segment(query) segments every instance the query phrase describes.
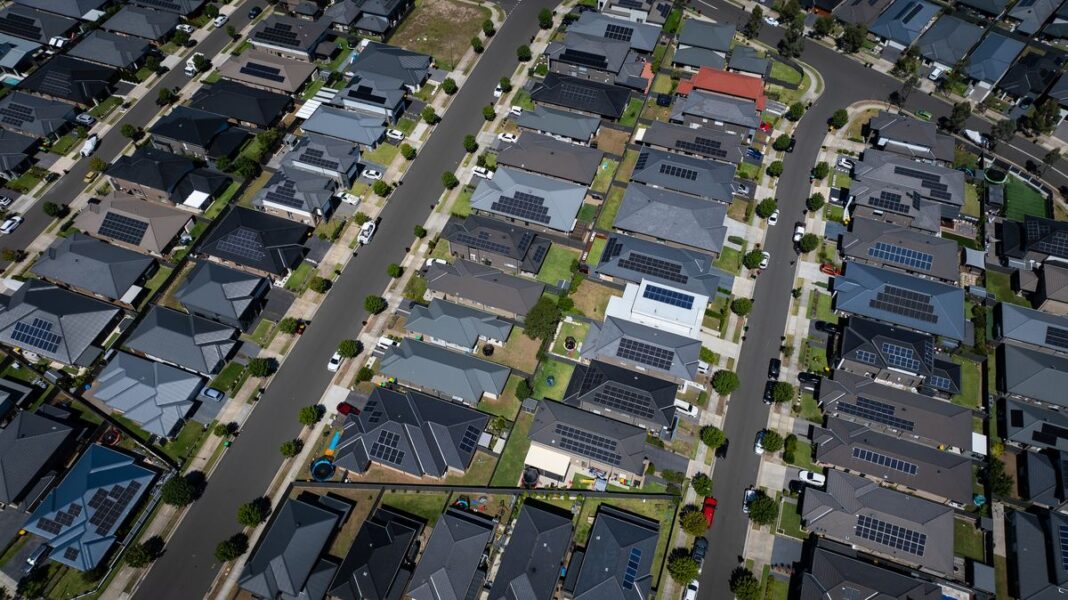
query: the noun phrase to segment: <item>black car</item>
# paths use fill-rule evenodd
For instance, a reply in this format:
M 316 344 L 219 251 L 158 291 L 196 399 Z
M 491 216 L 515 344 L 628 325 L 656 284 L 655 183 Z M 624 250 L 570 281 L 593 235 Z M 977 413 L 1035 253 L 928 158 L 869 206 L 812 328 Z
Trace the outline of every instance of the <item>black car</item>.
M 251 8 L 248 13 L 249 20 L 252 20 L 259 16 L 262 12 L 262 8 L 257 6 Z
M 776 358 L 772 358 L 769 363 L 768 375 L 768 379 L 773 380 L 778 380 L 780 376 L 781 364 L 780 359 Z
M 774 390 L 776 381 L 770 380 L 766 382 L 763 394 L 763 402 L 766 404 L 772 404 L 774 401 Z
M 796 138 L 793 136 L 791 136 L 789 143 L 785 150 L 786 153 L 792 153 L 796 145 Z
M 726 439 L 720 446 L 716 448 L 715 453 L 715 458 L 725 458 L 727 455 L 729 447 L 729 439 Z
M 820 320 L 816 320 L 814 324 L 815 329 L 822 332 L 833 335 L 838 333 L 840 329 L 837 324 Z
M 703 537 L 700 537 L 695 540 L 691 554 L 692 558 L 700 565 L 702 563 L 706 556 L 708 548 L 708 543 L 707 539 Z
M 667 107 L 671 105 L 672 101 L 672 96 L 669 94 L 658 94 L 656 100 L 656 105 L 663 107 Z
M 810 385 L 816 385 L 820 383 L 821 377 L 820 375 L 813 373 L 806 372 L 802 372 L 798 374 L 798 379 L 800 383 Z

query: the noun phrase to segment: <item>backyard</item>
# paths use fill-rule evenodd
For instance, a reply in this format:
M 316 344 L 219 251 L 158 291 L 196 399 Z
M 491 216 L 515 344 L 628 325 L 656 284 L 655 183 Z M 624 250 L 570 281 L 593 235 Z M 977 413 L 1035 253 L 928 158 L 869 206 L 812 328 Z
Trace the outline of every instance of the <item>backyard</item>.
M 479 402 L 477 408 L 482 411 L 496 416 L 500 416 L 510 420 L 515 419 L 521 405 L 516 393 L 517 387 L 522 378 L 515 374 L 511 374 L 501 395 L 497 398 L 491 398 L 484 396 Z
M 594 192 L 599 194 L 603 194 L 607 192 L 618 166 L 618 162 L 609 158 L 605 158 L 599 166 L 590 189 Z
M 596 220 L 596 225 L 599 230 L 610 231 L 620 208 L 625 190 L 621 187 L 613 187 L 609 191 L 599 214 Z
M 574 365 L 549 359 L 542 362 L 534 378 L 533 391 L 533 396 L 539 399 L 546 398 L 561 401 L 563 397 L 574 369 Z
M 981 379 L 980 366 L 976 363 L 962 358 L 958 356 L 953 356 L 951 361 L 961 366 L 961 393 L 953 397 L 953 403 L 962 406 L 974 409 L 980 408 L 980 387 Z
M 387 492 L 382 496 L 381 504 L 390 506 L 427 520 L 428 525 L 433 526 L 444 509 L 449 497 L 449 493 L 441 492 Z
M 629 102 L 624 112 L 618 121 L 620 125 L 627 128 L 632 128 L 637 122 L 640 113 L 644 105 L 644 100 L 641 98 L 632 98 Z
M 491 480 L 491 486 L 515 487 L 518 483 L 523 470 L 524 463 L 530 444 L 529 432 L 533 423 L 533 415 L 528 413 L 521 413 L 515 423 L 510 434 L 495 471 Z
M 656 553 L 651 566 L 651 570 L 654 580 L 653 586 L 657 585 L 661 571 L 660 569 L 671 535 L 671 529 L 669 525 L 672 521 L 677 508 L 676 500 L 658 499 L 652 500 L 641 498 L 634 499 L 615 497 L 608 499 L 587 499 L 584 503 L 577 522 L 574 538 L 576 544 L 587 544 L 595 516 L 602 503 L 637 514 L 661 523 Z
M 537 366 L 537 352 L 540 345 L 539 341 L 527 337 L 521 327 L 514 327 L 503 347 L 495 347 L 493 355 L 489 358 L 493 361 L 526 373 L 533 373 Z
M 1027 300 L 1017 295 L 1012 288 L 1011 279 L 1009 274 L 989 269 L 985 275 L 985 286 L 986 290 L 994 295 L 998 300 L 1022 306 L 1030 307 Z
M 1004 186 L 1005 217 L 1009 219 L 1022 221 L 1026 215 L 1030 215 L 1048 218 L 1049 216 L 1046 198 L 1036 190 L 1022 180 L 1014 176 L 1009 176 Z
M 618 294 L 612 288 L 584 279 L 576 291 L 570 295 L 576 309 L 589 318 L 599 321 L 604 318 L 606 306 L 610 298 Z
M 592 266 L 598 265 L 603 254 L 607 242 L 607 238 L 601 237 L 595 237 L 591 245 L 586 258 L 586 264 Z
M 576 320 L 569 322 L 562 322 L 560 328 L 559 332 L 552 347 L 553 353 L 574 359 L 578 356 L 582 343 L 585 339 L 590 329 L 590 324 L 584 321 Z M 570 337 L 576 341 L 575 349 L 569 351 L 566 347 L 566 341 Z
M 453 70 L 470 47 L 470 40 L 481 33 L 481 23 L 491 15 L 489 9 L 454 0 L 435 0 L 434 2 L 417 1 L 415 9 L 407 16 L 390 38 L 390 44 L 433 56 L 439 67 L 446 70 Z
M 579 259 L 580 255 L 576 250 L 560 244 L 552 244 L 545 258 L 537 277 L 538 280 L 551 286 L 562 287 L 572 278 L 571 268 L 573 263 Z
M 976 527 L 973 523 L 962 519 L 954 519 L 954 553 L 958 556 L 975 560 L 981 562 L 985 560 L 985 537 L 982 531 Z

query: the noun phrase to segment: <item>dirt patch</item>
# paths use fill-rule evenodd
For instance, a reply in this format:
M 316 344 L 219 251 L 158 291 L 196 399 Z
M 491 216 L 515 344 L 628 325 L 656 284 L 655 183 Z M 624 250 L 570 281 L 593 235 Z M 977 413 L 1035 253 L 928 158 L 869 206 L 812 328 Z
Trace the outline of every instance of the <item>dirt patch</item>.
M 602 127 L 595 139 L 599 149 L 607 153 L 622 156 L 626 149 L 627 144 L 630 138 L 630 132 L 626 132 L 604 127 Z
M 470 47 L 471 38 L 481 33 L 481 23 L 491 15 L 488 9 L 453 0 L 425 0 L 420 2 L 389 40 L 391 44 L 432 56 L 440 68 L 452 70 Z

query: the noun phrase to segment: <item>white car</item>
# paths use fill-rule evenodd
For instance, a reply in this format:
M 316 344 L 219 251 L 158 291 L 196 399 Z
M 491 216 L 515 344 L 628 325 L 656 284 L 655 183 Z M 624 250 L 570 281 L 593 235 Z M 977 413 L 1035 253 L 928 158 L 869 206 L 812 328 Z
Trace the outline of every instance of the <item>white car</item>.
M 358 243 L 362 245 L 370 243 L 376 231 L 376 225 L 374 221 L 366 221 L 361 227 L 360 232 L 358 235 Z
M 397 141 L 401 141 L 405 139 L 405 135 L 402 131 L 395 129 L 388 129 L 385 134 L 387 138 Z
M 15 231 L 23 222 L 25 218 L 16 215 L 5 220 L 0 227 L 0 234 L 9 234 Z
M 699 585 L 698 581 L 692 581 L 687 587 L 683 596 L 683 600 L 696 600 L 698 595 Z
M 843 157 L 839 157 L 837 163 L 838 166 L 844 169 L 851 170 L 853 169 L 855 165 L 853 161 L 847 158 Z
M 805 230 L 803 224 L 796 224 L 792 239 L 794 243 L 798 243 L 805 234 Z
M 776 225 L 779 217 L 779 210 L 777 209 L 768 217 L 767 221 L 769 226 L 773 226 Z
M 485 167 L 476 166 L 473 170 L 473 174 L 478 177 L 485 179 L 492 179 L 495 172 Z
M 368 179 L 374 181 L 381 179 L 383 175 L 380 171 L 373 169 L 368 169 L 363 172 L 363 176 Z
M 523 112 L 523 108 L 520 106 L 516 105 L 512 105 L 510 108 L 510 113 L 515 116 L 521 116 Z
M 87 126 L 91 126 L 95 124 L 96 120 L 93 116 L 88 113 L 80 113 L 75 117 L 75 121 L 80 124 Z
M 773 26 L 779 26 L 780 22 L 775 18 L 770 16 L 768 16 L 763 19 L 766 24 Z
M 219 15 L 212 20 L 213 24 L 216 28 L 220 28 L 224 26 L 227 22 L 228 18 L 226 15 Z
M 808 485 L 818 487 L 822 487 L 826 482 L 826 477 L 823 473 L 818 473 L 806 470 L 801 470 L 798 475 L 798 479 Z
M 691 403 L 678 399 L 674 399 L 674 405 L 678 411 L 692 418 L 696 418 L 699 413 L 699 409 Z
M 176 26 L 177 30 L 182 32 L 192 34 L 195 30 L 195 26 L 188 24 L 180 24 Z
M 503 88 L 498 84 L 495 88 L 493 94 L 495 98 L 500 98 L 503 94 Z
M 88 157 L 94 153 L 98 145 L 99 139 L 97 135 L 93 134 L 88 137 L 83 144 L 79 154 L 83 157 Z
M 501 133 L 497 136 L 499 140 L 508 143 L 513 143 L 517 142 L 519 138 L 516 134 L 505 132 L 507 133 Z
M 762 259 L 759 265 L 759 269 L 764 269 L 768 267 L 770 263 L 771 254 L 765 250 L 762 254 Z
M 355 206 L 359 205 L 363 197 L 346 192 L 339 197 L 343 203 Z
M 333 372 L 337 372 L 339 368 L 342 361 L 342 357 L 339 352 L 335 352 L 329 360 L 327 367 L 328 371 Z

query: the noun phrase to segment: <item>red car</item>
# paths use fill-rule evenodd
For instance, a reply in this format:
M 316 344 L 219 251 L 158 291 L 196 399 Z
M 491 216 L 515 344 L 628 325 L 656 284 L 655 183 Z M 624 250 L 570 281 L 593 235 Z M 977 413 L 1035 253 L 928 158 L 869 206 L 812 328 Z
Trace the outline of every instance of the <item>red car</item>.
M 714 517 L 718 502 L 714 497 L 705 497 L 703 504 L 702 511 L 708 527 L 711 527 Z
M 337 410 L 339 414 L 343 415 L 347 415 L 352 414 L 359 415 L 360 411 L 350 404 L 346 402 L 342 402 L 338 404 Z
M 842 274 L 842 270 L 838 268 L 834 265 L 829 263 L 825 263 L 820 265 L 820 271 L 825 274 L 833 276 L 837 276 Z
M 771 132 L 772 128 L 771 124 L 767 122 L 761 122 L 760 126 L 759 126 L 762 131 L 767 132 Z

